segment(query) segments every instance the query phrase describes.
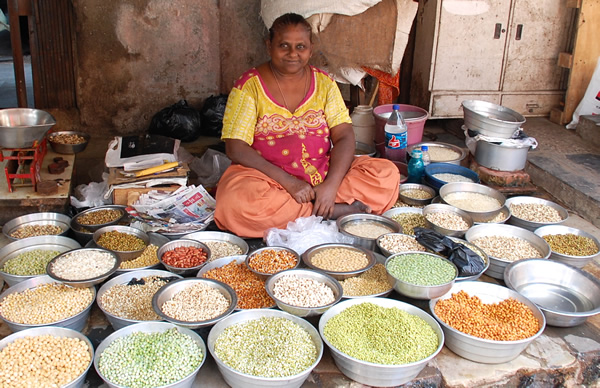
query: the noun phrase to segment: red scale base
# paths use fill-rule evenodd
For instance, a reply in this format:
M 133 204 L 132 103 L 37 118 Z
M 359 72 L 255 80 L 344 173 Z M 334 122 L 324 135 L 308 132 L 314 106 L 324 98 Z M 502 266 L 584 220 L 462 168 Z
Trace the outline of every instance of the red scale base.
M 5 173 L 9 192 L 12 192 L 15 187 L 28 187 L 33 186 L 35 191 L 37 191 L 37 184 L 40 180 L 40 172 L 43 159 L 46 154 L 47 148 L 45 137 L 41 142 L 35 142 L 30 148 L 0 148 L 0 162 L 8 161 L 5 165 Z

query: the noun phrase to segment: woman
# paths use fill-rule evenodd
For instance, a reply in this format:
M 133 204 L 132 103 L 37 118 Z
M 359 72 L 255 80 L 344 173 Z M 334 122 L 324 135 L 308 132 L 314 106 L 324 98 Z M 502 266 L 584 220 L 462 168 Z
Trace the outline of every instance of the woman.
M 285 228 L 288 222 L 315 214 L 329 220 L 351 213 L 382 213 L 393 205 L 397 198 L 400 177 L 397 168 L 388 160 L 365 157 L 354 158 L 355 139 L 348 111 L 335 81 L 324 72 L 308 65 L 312 52 L 311 27 L 301 15 L 285 14 L 275 20 L 269 31 L 267 47 L 271 60 L 247 71 L 236 83 L 229 96 L 224 116 L 222 138 L 225 142 L 227 156 L 234 162 L 224 173 L 217 186 L 215 220 L 219 228 L 229 230 L 241 237 L 262 237 L 265 230 L 272 227 Z

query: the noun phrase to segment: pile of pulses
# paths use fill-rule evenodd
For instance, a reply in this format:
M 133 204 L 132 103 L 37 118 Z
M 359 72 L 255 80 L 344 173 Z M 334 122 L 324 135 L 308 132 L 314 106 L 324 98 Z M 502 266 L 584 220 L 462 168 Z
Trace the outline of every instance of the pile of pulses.
M 104 233 L 98 238 L 97 245 L 110 250 L 117 251 L 136 251 L 144 249 L 146 245 L 142 239 L 132 234 L 125 233 L 117 231 L 110 231 Z
M 401 234 L 386 234 L 379 239 L 379 243 L 380 247 L 392 253 L 397 253 L 409 251 L 426 251 L 426 248 L 417 241 L 415 237 L 407 235 Z
M 509 215 L 509 213 L 508 212 L 500 211 L 495 217 L 489 220 L 484 221 L 482 222 L 489 223 L 499 223 L 507 220 Z
M 152 304 L 152 299 L 155 293 L 164 285 L 173 280 L 177 279 L 177 277 L 170 277 L 148 276 L 140 279 L 134 278 L 129 283 L 115 285 L 111 287 L 103 293 L 99 300 L 99 304 L 103 310 L 117 317 L 132 320 L 140 321 L 161 320 L 154 310 Z
M 32 225 L 27 225 L 23 227 L 16 229 L 14 232 L 10 233 L 10 236 L 17 239 L 21 239 L 29 237 L 49 235 L 58 235 L 64 232 L 59 226 L 47 224 L 34 224 Z
M 123 215 L 122 211 L 115 209 L 105 209 L 87 213 L 82 215 L 77 218 L 77 222 L 82 225 L 99 225 L 108 223 L 114 221 L 118 219 Z
M 267 308 L 276 304 L 268 294 L 265 287 L 265 283 L 243 263 L 237 263 L 233 261 L 224 266 L 212 269 L 203 274 L 203 277 L 221 281 L 231 286 L 234 290 L 238 298 L 237 308 L 242 309 Z
M 216 317 L 224 313 L 229 308 L 230 303 L 220 291 L 204 283 L 197 283 L 185 288 L 174 295 L 171 299 L 166 301 L 161 307 L 162 312 L 168 316 L 181 321 L 192 322 L 205 321 Z
M 181 246 L 167 251 L 163 253 L 161 259 L 167 265 L 178 268 L 193 268 L 205 264 L 208 258 L 208 253 L 202 247 L 186 246 Z
M 523 203 L 519 204 L 515 203 L 509 206 L 512 215 L 518 218 L 528 221 L 542 223 L 555 223 L 560 222 L 563 220 L 558 210 L 546 204 L 530 203 Z
M 596 244 L 593 239 L 583 236 L 570 233 L 565 234 L 559 234 L 542 236 L 544 240 L 548 243 L 552 251 L 562 254 L 572 256 L 589 256 L 597 254 L 600 249 Z
M 398 199 L 393 206 L 394 208 L 397 207 L 411 207 L 418 208 L 422 208 L 426 205 L 414 205 L 408 204 L 399 199 Z
M 445 162 L 455 160 L 459 158 L 460 154 L 454 150 L 446 147 L 430 146 L 428 150 L 431 162 Z
M 95 278 L 105 274 L 112 270 L 116 263 L 116 257 L 110 252 L 91 249 L 82 249 L 70 252 L 58 257 L 52 264 L 51 271 L 58 277 L 62 279 L 71 280 L 75 281 Z
M 403 233 L 411 235 L 414 235 L 414 228 L 419 227 L 426 228 L 425 217 L 420 213 L 416 213 L 409 212 L 405 213 L 399 213 L 391 216 L 392 219 L 401 225 Z
M 252 270 L 264 274 L 272 274 L 296 267 L 298 260 L 296 256 L 291 252 L 284 249 L 266 249 L 251 255 L 248 259 L 248 264 Z
M 387 272 L 383 264 L 377 263 L 372 268 L 357 276 L 352 277 L 339 281 L 342 287 L 344 296 L 349 297 L 367 296 L 381 294 L 392 290 L 393 284 L 389 281 Z
M 398 256 L 391 258 L 387 263 L 387 269 L 390 274 L 397 279 L 413 285 L 428 286 L 434 286 L 448 283 L 455 279 L 457 275 L 457 270 L 449 261 L 443 258 L 430 255 L 420 254 L 405 254 L 407 255 Z
M 20 388 L 33 387 L 63 387 L 84 373 L 91 361 L 90 350 L 87 343 L 77 338 L 59 337 L 51 335 L 41 335 L 18 338 L 13 342 L 6 345 L 0 352 L 0 386 Z
M 455 213 L 448 211 L 438 211 L 436 212 L 432 212 L 425 215 L 426 219 L 430 222 L 440 227 L 451 230 L 456 230 L 460 231 L 469 229 L 468 223 L 459 215 Z
M 85 142 L 85 138 L 84 137 L 77 134 L 66 134 L 63 133 L 59 134 L 55 134 L 51 135 L 50 140 L 55 143 L 72 145 L 81 144 Z
M 211 250 L 211 258 L 206 262 L 210 262 L 219 258 L 230 256 L 239 255 L 243 254 L 242 248 L 236 244 L 224 241 L 201 241 Z
M 542 253 L 529 242 L 521 238 L 504 236 L 496 235 L 498 236 L 485 236 L 476 239 L 470 242 L 481 249 L 489 256 L 513 262 L 519 260 L 529 258 L 542 258 Z
M 419 361 L 429 356 L 435 352 L 439 344 L 437 335 L 431 326 L 421 318 L 395 307 L 388 308 L 367 302 L 350 306 L 338 314 L 330 318 L 325 325 L 323 331 L 324 337 L 336 348 L 348 355 L 357 359 L 373 363 L 387 365 L 401 365 Z
M 359 270 L 366 267 L 368 265 L 369 261 L 365 253 L 355 249 L 338 247 L 340 248 L 326 248 L 319 250 L 310 257 L 311 264 L 322 270 L 336 272 L 349 272 Z
M 410 190 L 405 190 L 401 191 L 402 195 L 408 198 L 415 199 L 422 199 L 420 200 L 430 199 L 434 197 L 431 193 L 421 189 L 408 189 Z
M 437 179 L 443 182 L 474 182 L 473 180 L 465 176 L 459 174 L 447 173 L 436 173 L 438 174 L 433 174 L 432 177 Z
M 309 332 L 295 322 L 282 317 L 263 317 L 261 318 L 235 324 L 226 328 L 217 338 L 214 344 L 214 351 L 217 357 L 230 367 L 237 371 L 254 376 L 273 378 L 280 378 L 296 375 L 308 369 L 317 359 L 317 349 Z
M 148 267 L 159 264 L 159 260 L 157 254 L 159 247 L 153 244 L 149 244 L 144 250 L 141 255 L 136 258 L 132 260 L 120 262 L 119 270 L 136 269 L 141 268 Z
M 529 307 L 513 298 L 509 298 L 496 303 L 487 304 L 482 302 L 479 297 L 470 295 L 462 290 L 457 293 L 453 293 L 451 298 L 441 299 L 435 305 L 434 312 L 444 322 L 455 329 L 469 335 L 490 340 L 503 341 L 516 341 L 531 337 L 539 331 L 539 322 Z
M 1 271 L 8 274 L 20 276 L 42 275 L 46 273 L 46 265 L 55 257 L 61 253 L 58 251 L 53 251 L 36 249 L 31 251 L 24 252 L 5 262 L 4 266 L 2 267 Z
M 0 303 L 0 313 L 6 320 L 20 324 L 35 325 L 53 323 L 76 315 L 80 313 L 90 306 L 93 301 L 94 296 L 92 291 L 88 288 L 76 288 L 57 283 L 47 283 L 21 292 L 17 292 L 7 295 Z
M 475 212 L 484 212 L 496 210 L 502 207 L 502 204 L 496 199 L 490 196 L 476 192 L 454 192 L 444 196 L 444 201 L 451 205 L 463 210 Z
M 117 338 L 101 353 L 98 364 L 98 368 L 101 374 L 114 385 L 129 387 L 156 387 L 170 385 L 186 377 L 196 370 L 201 364 L 204 356 L 200 347 L 192 337 L 179 332 L 176 327 L 162 332 L 135 332 L 126 336 Z
M 327 305 L 335 301 L 334 293 L 330 287 L 323 283 L 313 279 L 301 277 L 294 275 L 285 275 L 280 278 L 274 283 L 273 290 L 273 294 L 276 298 L 289 305 L 303 307 L 318 307 Z
M 384 234 L 389 233 L 394 231 L 392 229 L 378 222 L 372 221 L 352 221 L 354 222 L 349 222 L 343 225 L 343 230 L 352 235 L 364 238 L 375 239 Z

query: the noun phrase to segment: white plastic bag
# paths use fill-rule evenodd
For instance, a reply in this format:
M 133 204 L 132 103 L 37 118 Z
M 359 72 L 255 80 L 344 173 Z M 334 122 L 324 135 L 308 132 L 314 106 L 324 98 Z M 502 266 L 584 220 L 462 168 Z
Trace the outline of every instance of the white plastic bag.
M 81 198 L 81 200 L 74 196 L 70 196 L 70 201 L 72 206 L 78 209 L 92 207 L 100 206 L 113 203 L 112 201 L 104 198 L 105 194 L 108 190 L 108 174 L 104 173 L 102 182 L 92 182 L 86 185 L 80 185 L 75 188 L 75 192 Z
M 573 114 L 572 121 L 566 125 L 566 128 L 571 129 L 576 129 L 580 115 L 600 115 L 600 57 L 597 61 L 595 69 L 589 84 L 581 101 L 576 108 Z
M 323 218 L 319 216 L 311 216 L 297 219 L 288 223 L 286 229 L 271 228 L 266 231 L 264 238 L 267 246 L 283 246 L 292 249 L 296 252 L 301 255 L 308 249 L 316 245 L 328 243 L 351 243 L 353 239 L 340 233 L 337 228 L 335 221 L 323 221 Z

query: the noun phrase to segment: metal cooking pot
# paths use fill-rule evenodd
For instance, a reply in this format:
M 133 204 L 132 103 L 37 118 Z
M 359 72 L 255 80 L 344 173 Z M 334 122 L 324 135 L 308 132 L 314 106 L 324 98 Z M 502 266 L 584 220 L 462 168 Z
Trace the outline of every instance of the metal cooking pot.
M 482 140 L 478 140 L 475 155 L 475 159 L 478 164 L 489 169 L 503 171 L 515 171 L 524 169 L 527 161 L 527 156 L 530 146 L 510 146 L 492 143 Z

